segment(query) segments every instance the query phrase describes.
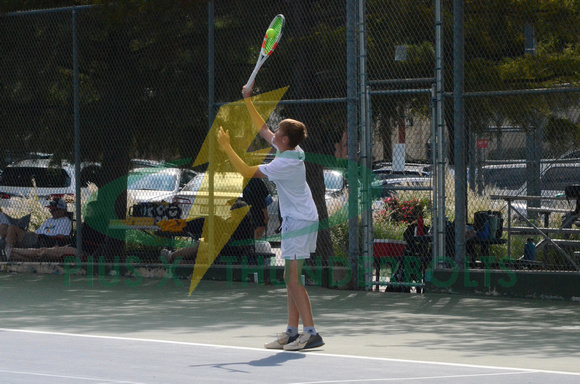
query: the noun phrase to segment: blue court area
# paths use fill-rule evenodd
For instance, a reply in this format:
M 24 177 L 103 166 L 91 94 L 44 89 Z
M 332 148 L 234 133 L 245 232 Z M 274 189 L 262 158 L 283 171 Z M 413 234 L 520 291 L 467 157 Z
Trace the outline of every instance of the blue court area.
M 189 282 L 166 279 L 144 279 L 139 282 L 113 278 L 89 279 L 85 276 L 71 277 L 70 282 L 62 275 L 0 274 L 1 326 L 0 383 L 383 383 L 394 382 L 439 383 L 580 383 L 579 350 L 580 304 L 538 300 L 515 300 L 450 296 L 430 294 L 421 295 L 375 292 L 358 292 L 309 287 L 318 329 L 327 344 L 321 348 L 304 352 L 267 351 L 260 347 L 285 326 L 284 287 L 205 281 L 188 297 Z
M 580 378 L 580 374 L 568 374 L 541 371 L 430 363 L 400 360 L 331 355 L 312 351 L 299 353 L 280 352 L 257 349 L 125 338 L 30 332 L 20 332 L 1 330 L 2 345 L 11 353 L 0 360 L 0 380 L 4 383 L 239 383 L 286 383 L 290 384 L 339 383 L 425 382 L 436 383 L 577 383 Z

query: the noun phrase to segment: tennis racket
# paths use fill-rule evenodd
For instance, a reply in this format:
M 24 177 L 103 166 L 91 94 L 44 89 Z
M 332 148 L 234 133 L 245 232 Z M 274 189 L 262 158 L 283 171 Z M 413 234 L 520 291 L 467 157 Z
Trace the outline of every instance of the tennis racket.
M 275 50 L 281 38 L 285 22 L 285 18 L 282 14 L 278 14 L 272 21 L 264 37 L 260 51 L 260 54 L 255 67 L 246 85 L 246 89 L 250 87 L 254 81 L 257 74 L 263 64 L 267 59 Z M 271 32 L 272 29 L 274 33 Z

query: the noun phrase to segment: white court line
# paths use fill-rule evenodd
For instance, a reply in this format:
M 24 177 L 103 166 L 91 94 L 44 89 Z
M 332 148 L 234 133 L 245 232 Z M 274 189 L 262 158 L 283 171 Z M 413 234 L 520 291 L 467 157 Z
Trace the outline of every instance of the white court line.
M 511 372 L 501 373 L 479 374 L 450 375 L 438 376 L 426 376 L 386 378 L 376 379 L 362 379 L 342 380 L 324 381 L 302 382 L 291 383 L 293 384 L 339 384 L 343 383 L 376 382 L 378 383 L 383 382 L 396 382 L 405 381 L 442 379 L 464 378 L 475 377 L 500 376 L 515 375 L 532 374 L 537 372 Z
M 311 353 L 319 356 L 348 358 L 353 359 L 371 360 L 423 364 L 459 367 L 477 368 L 501 370 L 512 371 L 527 373 L 544 373 L 580 376 L 580 373 L 563 371 L 555 371 L 519 368 L 479 365 L 440 362 L 386 358 L 361 356 L 322 353 L 315 350 L 309 350 L 301 352 L 281 352 L 284 353 Z M 271 354 L 273 350 L 269 350 L 262 348 L 257 348 L 233 346 L 186 342 L 173 341 L 169 340 L 149 339 L 112 336 L 76 334 L 68 333 L 44 331 L 0 328 L 0 332 L 8 332 L 38 334 L 87 338 L 147 342 L 168 344 L 198 346 L 209 347 L 220 349 L 225 349 L 248 350 L 260 352 L 265 352 Z
M 86 377 L 75 376 L 61 375 L 51 374 L 35 373 L 19 371 L 5 370 L 0 369 L 0 373 L 8 373 L 13 374 L 34 376 L 45 377 L 59 378 L 80 380 L 87 381 L 92 381 L 100 383 L 125 384 L 143 384 L 145 383 L 138 382 L 126 381 L 122 381 L 107 379 L 100 378 Z

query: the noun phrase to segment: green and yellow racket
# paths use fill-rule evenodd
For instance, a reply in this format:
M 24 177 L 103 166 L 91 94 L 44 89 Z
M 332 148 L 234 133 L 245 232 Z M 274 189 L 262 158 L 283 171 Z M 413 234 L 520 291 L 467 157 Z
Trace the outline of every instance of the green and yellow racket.
M 272 21 L 265 34 L 263 40 L 262 45 L 260 51 L 260 55 L 258 59 L 255 67 L 245 87 L 248 88 L 252 85 L 259 70 L 268 57 L 272 54 L 278 45 L 282 35 L 283 29 L 285 23 L 285 19 L 282 14 L 278 14 Z

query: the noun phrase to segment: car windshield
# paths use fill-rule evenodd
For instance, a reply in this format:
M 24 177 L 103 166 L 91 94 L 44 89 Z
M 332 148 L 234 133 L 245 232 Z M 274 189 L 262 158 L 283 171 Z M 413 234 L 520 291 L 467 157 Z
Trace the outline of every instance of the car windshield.
M 183 188 L 183 191 L 197 191 L 199 190 L 204 178 L 205 174 L 200 174 L 196 176 Z
M 148 190 L 171 191 L 176 189 L 178 181 L 176 175 L 164 173 L 158 173 L 145 175 L 144 173 L 135 173 L 129 175 L 128 186 L 128 190 Z
M 33 180 L 37 188 L 63 187 L 67 187 L 71 185 L 71 179 L 63 169 L 59 168 L 25 167 L 7 167 L 1 175 L 0 178 L 0 185 L 3 186 L 26 187 L 34 187 Z

